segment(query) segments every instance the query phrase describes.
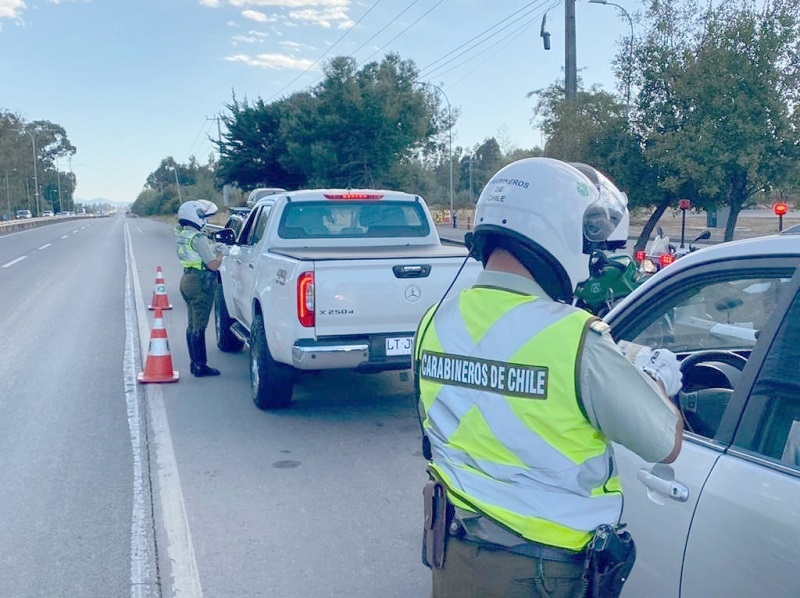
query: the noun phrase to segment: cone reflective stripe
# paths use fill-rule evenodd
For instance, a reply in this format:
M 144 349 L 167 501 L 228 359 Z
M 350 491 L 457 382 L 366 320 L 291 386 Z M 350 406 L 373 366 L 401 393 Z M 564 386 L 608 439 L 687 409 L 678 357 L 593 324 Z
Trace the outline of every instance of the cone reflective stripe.
M 158 266 L 157 269 L 154 289 L 151 304 L 148 309 L 152 310 L 159 308 L 166 310 L 172 308 L 167 295 L 166 286 L 161 266 Z
M 151 333 L 147 356 L 143 373 L 139 373 L 137 378 L 140 383 L 177 382 L 179 378 L 179 373 L 173 370 L 173 367 L 166 330 L 164 326 L 162 310 L 158 306 L 155 310 L 153 327 Z

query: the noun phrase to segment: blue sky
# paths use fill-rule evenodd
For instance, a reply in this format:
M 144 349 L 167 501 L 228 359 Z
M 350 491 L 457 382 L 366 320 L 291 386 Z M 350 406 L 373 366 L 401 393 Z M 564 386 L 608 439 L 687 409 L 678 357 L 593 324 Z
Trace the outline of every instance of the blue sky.
M 208 137 L 217 137 L 217 117 L 233 97 L 271 101 L 319 82 L 323 61 L 339 55 L 353 56 L 359 64 L 379 60 L 390 51 L 415 62 L 423 80 L 441 86 L 453 109 L 462 113 L 453 130 L 453 146 L 471 147 L 494 135 L 504 147 L 530 148 L 543 142 L 530 123 L 533 101 L 525 95 L 564 77 L 564 4 L 557 0 L 159 0 L 0 0 L 0 108 L 21 114 L 26 121 L 48 120 L 64 126 L 77 151 L 70 164 L 78 179 L 77 201 L 101 198 L 124 203 L 135 201 L 147 178 L 167 155 L 185 163 L 193 154 L 203 164 L 215 149 Z M 585 86 L 598 84 L 608 91 L 617 90 L 610 63 L 630 25 L 618 8 L 576 1 L 577 66 Z M 544 52 L 539 32 L 545 12 L 552 49 Z M 633 0 L 618 0 L 633 18 L 638 3 Z

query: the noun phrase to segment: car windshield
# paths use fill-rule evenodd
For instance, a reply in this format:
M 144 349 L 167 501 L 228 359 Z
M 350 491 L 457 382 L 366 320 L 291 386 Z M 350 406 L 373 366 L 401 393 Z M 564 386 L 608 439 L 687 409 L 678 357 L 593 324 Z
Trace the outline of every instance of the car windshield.
M 310 238 L 323 239 L 368 237 L 378 238 L 424 237 L 430 233 L 430 228 L 421 206 L 417 203 L 403 202 L 373 201 L 349 201 L 335 202 L 325 201 L 288 203 L 284 209 L 279 227 L 279 236 L 284 239 L 303 239 Z
M 645 327 L 630 340 L 638 344 L 669 349 L 677 353 L 689 352 L 708 349 L 737 350 L 750 350 L 755 344 L 758 333 L 766 324 L 789 281 L 789 276 L 776 276 L 737 277 L 692 287 L 659 309 L 654 309 L 648 316 Z

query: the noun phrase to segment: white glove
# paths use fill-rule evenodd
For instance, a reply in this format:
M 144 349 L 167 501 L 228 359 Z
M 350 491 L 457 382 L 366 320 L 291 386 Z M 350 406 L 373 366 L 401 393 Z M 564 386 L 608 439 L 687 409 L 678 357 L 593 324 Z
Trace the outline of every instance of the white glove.
M 680 362 L 672 351 L 665 349 L 658 349 L 654 350 L 646 346 L 620 341 L 619 345 L 622 352 L 631 363 L 656 380 L 660 381 L 669 397 L 674 397 L 682 389 L 682 373 L 680 369 Z
M 221 254 L 225 256 L 229 255 L 230 251 L 230 247 L 222 243 L 216 243 L 215 245 L 215 249 L 216 253 Z

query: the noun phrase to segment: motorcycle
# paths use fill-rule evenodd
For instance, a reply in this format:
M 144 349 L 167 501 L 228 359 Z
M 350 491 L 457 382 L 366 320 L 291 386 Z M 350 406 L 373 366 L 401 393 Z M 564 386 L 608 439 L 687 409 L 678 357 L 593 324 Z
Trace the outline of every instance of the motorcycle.
M 631 256 L 625 253 L 611 253 L 601 249 L 594 249 L 590 255 L 589 268 L 590 275 L 587 280 L 577 285 L 573 304 L 600 317 L 604 315 L 618 302 L 629 294 L 646 280 L 651 274 L 641 270 L 639 266 Z
M 709 230 L 705 230 L 696 237 L 686 246 L 682 245 L 674 250 L 675 260 L 681 257 L 697 250 L 699 248 L 694 245 L 701 240 L 706 240 L 711 237 L 711 233 Z
M 669 236 L 665 234 L 662 228 L 658 227 L 656 236 L 652 240 L 648 242 L 644 250 L 637 250 L 634 254 L 634 260 L 637 262 L 642 273 L 652 274 L 662 269 L 672 263 L 675 258 L 675 247 L 670 242 Z

